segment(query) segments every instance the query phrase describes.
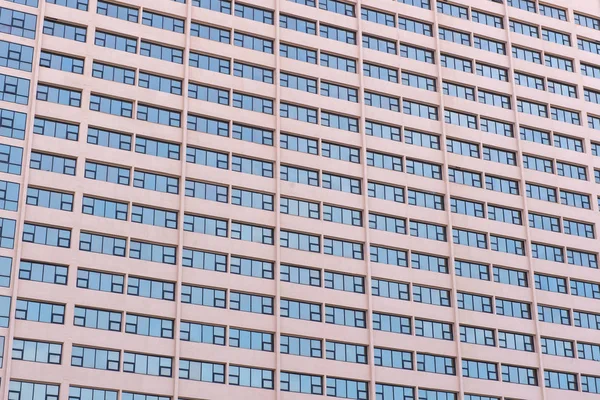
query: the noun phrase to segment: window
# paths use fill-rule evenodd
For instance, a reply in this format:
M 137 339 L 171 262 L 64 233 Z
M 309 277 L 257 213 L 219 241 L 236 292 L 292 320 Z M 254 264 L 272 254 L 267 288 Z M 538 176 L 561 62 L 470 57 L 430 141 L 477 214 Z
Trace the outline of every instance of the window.
M 472 10 L 471 13 L 473 21 L 479 23 L 483 24 L 497 28 L 502 29 L 504 28 L 503 23 L 502 17 L 482 12 L 483 11 Z
M 356 43 L 356 33 L 348 30 L 331 26 L 321 23 L 319 29 L 320 27 L 320 37 L 327 38 L 339 41 L 345 43 L 355 45 Z M 365 41 L 363 36 L 363 43 Z
M 590 204 L 589 195 L 576 193 L 564 190 L 560 190 L 560 196 L 561 204 L 572 206 L 579 208 L 590 209 Z
M 373 312 L 373 329 L 383 331 L 401 334 L 405 334 L 410 335 L 412 330 L 411 325 L 411 318 L 397 315 L 383 314 L 384 313 Z
M 400 46 L 400 56 L 406 58 L 412 59 L 432 64 L 435 64 L 433 51 L 401 43 Z
M 449 28 L 439 27 L 438 30 L 440 39 L 468 46 L 471 46 L 471 38 L 470 34 L 450 29 Z M 439 6 L 444 3 L 438 3 Z
M 496 298 L 496 314 L 511 317 L 526 319 L 531 319 L 530 304 L 516 301 L 512 301 Z
M 179 366 L 179 378 L 192 380 L 225 384 L 225 364 L 213 363 L 204 361 L 186 360 L 181 358 Z M 199 0 L 205 2 L 207 0 Z M 227 4 L 231 4 L 228 1 Z
M 333 306 L 325 305 L 325 322 L 331 324 L 342 325 L 352 327 L 362 328 L 366 328 L 366 312 L 361 310 L 357 310 Z
M 208 270 L 222 272 L 227 272 L 227 256 L 220 254 L 205 251 L 183 248 L 182 263 L 183 267 L 188 267 Z
M 178 95 L 182 95 L 182 84 L 181 80 L 164 77 L 140 71 L 138 79 L 138 86 L 167 93 Z M 192 85 L 190 82 L 190 86 Z
M 522 225 L 521 210 L 515 210 L 488 204 L 488 219 L 497 221 L 519 225 Z
M 282 391 L 286 391 L 298 393 L 302 393 L 318 395 L 323 395 L 323 385 L 321 376 L 303 374 L 281 371 L 280 374 L 280 388 Z
M 331 238 L 324 237 L 323 246 L 323 253 L 327 255 L 337 256 L 342 257 L 355 259 L 360 260 L 364 259 L 363 256 L 363 244 L 354 242 Z
M 25 105 L 28 105 L 30 81 L 26 79 L 8 75 L 0 74 L 0 100 L 13 103 Z M 40 85 L 41 87 L 45 87 L 45 85 Z
M 283 118 L 288 118 L 314 124 L 317 124 L 317 109 L 303 107 L 285 103 L 282 102 L 280 105 L 280 116 Z
M 195 323 L 182 321 L 180 330 L 181 334 L 181 340 L 201 343 L 205 343 L 225 346 L 225 332 L 226 328 L 221 326 L 212 325 Z
M 321 287 L 321 271 L 316 269 L 301 267 L 294 266 L 282 264 L 280 267 L 280 277 L 281 281 L 299 284 Z
M 495 337 L 494 330 L 490 329 L 473 327 L 461 325 L 460 328 L 460 338 L 461 342 L 495 347 Z
M 62 344 L 45 342 L 39 341 L 27 340 L 15 338 L 13 342 L 12 355 L 12 359 L 26 361 L 53 364 L 61 364 L 62 348 Z
M 515 195 L 519 195 L 519 189 L 518 182 L 513 180 L 486 175 L 485 180 L 486 185 L 486 189 Z
M 549 388 L 559 389 L 566 390 L 578 391 L 577 376 L 576 374 L 569 373 L 544 370 L 544 374 L 545 386 Z
M 37 20 L 36 15 L 13 10 L 9 8 L 0 7 L 0 28 L 0 32 L 6 33 L 30 39 L 35 39 Z
M 380 366 L 402 369 L 413 370 L 413 365 L 412 352 L 404 351 L 393 350 L 375 347 L 374 350 L 374 355 L 375 365 Z
M 417 371 L 428 372 L 449 375 L 456 375 L 455 366 L 455 362 L 454 358 L 421 353 L 417 353 Z
M 270 315 L 273 315 L 273 298 L 268 296 L 262 296 L 253 294 L 249 294 L 231 291 L 230 296 L 229 308 L 232 310 Z
M 234 155 L 232 157 L 232 171 L 256 175 L 269 178 L 273 178 L 273 163 Z
M 80 42 L 86 42 L 86 38 L 87 28 L 73 25 L 46 18 L 45 17 L 43 27 L 43 33 L 49 35 L 72 40 Z
M 162 300 L 167 300 L 174 301 L 174 293 L 175 287 L 174 283 L 129 276 L 128 279 L 128 283 L 127 294 L 137 296 Z
M 79 250 L 116 256 L 125 257 L 125 253 L 127 240 L 126 238 L 122 238 L 92 233 L 82 232 L 80 234 Z
M 549 67 L 564 70 L 568 72 L 573 72 L 573 60 L 566 59 L 548 54 L 545 54 L 545 65 Z
M 388 281 L 374 278 L 371 282 L 372 295 L 375 296 L 386 297 L 392 299 L 410 301 L 410 296 L 407 283 L 397 282 Z
M 450 291 L 446 290 L 427 287 L 416 285 L 413 284 L 413 301 L 418 303 L 422 303 L 440 306 L 449 307 L 451 303 L 450 298 Z
M 457 292 L 457 304 L 459 309 L 469 310 L 474 311 L 486 313 L 492 313 L 492 298 L 487 296 L 478 295 L 460 292 Z
M 139 188 L 160 192 L 174 194 L 178 194 L 179 191 L 178 186 L 179 179 L 178 178 L 136 170 L 134 171 L 133 186 Z
M 395 83 L 398 83 L 398 73 L 397 69 L 389 68 L 365 62 L 364 61 L 363 66 L 363 72 L 365 76 L 383 80 Z
M 103 15 L 128 21 L 138 23 L 139 10 L 135 8 L 132 8 L 99 0 L 97 7 L 97 13 Z
M 260 22 L 271 25 L 273 25 L 273 12 L 259 8 L 243 4 L 239 4 L 235 3 L 235 16 L 244 18 Z
M 324 276 L 324 287 L 328 289 L 338 290 L 350 292 L 365 294 L 364 283 L 364 278 L 360 276 L 357 276 L 340 273 L 325 271 Z
M 177 229 L 177 212 L 173 211 L 163 210 L 145 206 L 133 204 L 132 207 L 131 221 L 133 222 L 157 226 L 169 228 L 173 229 Z M 188 221 L 184 221 L 185 224 Z
M 0 40 L 0 66 L 16 69 L 28 72 L 32 72 L 33 54 L 33 48 L 31 47 L 7 41 Z M 46 57 L 49 53 L 42 51 L 40 56 L 41 58 L 40 65 L 47 66 L 42 64 L 42 60 L 47 58 Z M 54 68 L 60 67 L 60 61 L 54 63 L 59 65 Z M 81 65 L 84 62 L 80 59 Z
M 494 282 L 524 287 L 528 287 L 527 278 L 527 274 L 523 271 L 519 271 L 507 268 L 495 266 L 494 265 L 493 270 Z
M 125 324 L 125 332 L 138 335 L 172 339 L 173 337 L 173 327 L 174 321 L 169 319 L 165 319 L 154 317 L 139 315 L 127 313 Z
M 19 270 L 19 279 L 50 283 L 54 284 L 67 285 L 68 266 L 31 261 L 21 260 Z M 8 275 L 10 280 L 10 272 Z
M 404 267 L 407 267 L 407 251 L 383 247 L 382 246 L 370 245 L 370 259 L 372 262 L 392 265 Z
M 26 204 L 66 211 L 73 211 L 73 194 L 49 190 L 38 188 L 28 187 L 27 191 Z
M 562 278 L 545 275 L 535 273 L 535 288 L 539 290 L 551 291 L 551 292 L 567 294 L 567 288 L 566 279 Z
M 284 299 L 280 299 L 280 315 L 281 317 L 305 320 L 309 321 L 322 322 L 321 311 L 321 305 L 316 303 L 310 303 Z
M 246 190 L 236 188 L 232 188 L 232 204 L 247 207 L 265 210 L 269 211 L 273 211 L 273 195 L 267 194 Z
M 122 294 L 124 286 L 124 275 L 112 274 L 113 273 L 95 271 L 79 268 L 77 271 L 77 281 L 76 286 L 82 288 L 107 292 L 118 293 Z
M 289 29 L 313 35 L 316 35 L 316 22 L 310 21 L 304 19 L 282 14 L 280 14 L 280 25 L 282 28 Z
M 229 364 L 229 384 L 234 385 L 259 388 L 268 389 L 273 389 L 273 370 L 255 368 L 245 367 Z
M 231 256 L 231 273 L 241 275 L 256 277 L 267 279 L 273 279 L 273 271 L 274 267 L 272 262 L 263 261 L 254 259 Z
M 568 309 L 563 309 L 555 307 L 540 305 L 538 305 L 538 317 L 539 321 L 564 325 L 571 325 L 570 318 L 570 313 Z
M 357 210 L 348 209 L 346 208 L 329 205 L 323 205 L 323 220 L 326 221 L 350 225 L 357 226 L 362 226 L 362 212 Z
M 431 24 L 427 23 L 400 16 L 398 18 L 398 27 L 403 30 L 431 37 L 433 36 L 432 31 L 433 29 Z
M 477 129 L 477 120 L 475 115 L 468 114 L 460 112 L 445 109 L 444 112 L 444 119 L 445 123 L 450 124 L 466 127 L 472 129 Z
M 483 187 L 482 186 L 481 179 L 481 175 L 476 172 L 472 172 L 455 168 L 453 167 L 448 167 L 449 182 L 471 186 L 479 188 Z
M 107 371 L 119 371 L 121 359 L 121 352 L 117 350 L 98 349 L 93 347 L 88 347 L 73 345 L 73 349 L 71 355 L 71 365 L 75 367 L 89 368 L 106 370 Z
M 280 46 L 280 56 L 288 58 L 313 64 L 317 64 L 317 51 L 310 49 L 295 46 L 287 44 L 281 43 Z M 323 54 L 321 56 L 323 59 Z
M 456 97 L 462 98 L 468 100 L 474 101 L 474 88 L 456 84 L 444 81 L 442 84 L 443 94 Z
M 365 20 L 388 26 L 395 27 L 395 16 L 384 12 L 363 7 L 361 9 L 361 19 Z
M 334 55 L 321 52 L 320 55 L 320 65 L 323 66 L 340 70 L 352 73 L 356 73 L 357 69 L 356 60 Z M 315 59 L 316 57 L 316 51 L 314 55 Z M 312 60 L 312 56 L 308 59 Z M 316 60 L 315 60 L 314 64 L 316 64 Z
M 301 233 L 284 230 L 280 230 L 280 246 L 285 248 L 289 248 L 304 251 L 314 252 L 316 253 L 320 252 L 320 236 Z
M 98 349 L 93 347 L 88 347 L 73 345 L 73 349 L 71 353 L 71 365 L 75 367 L 89 368 L 106 370 L 107 371 L 119 371 L 121 360 L 121 352 L 117 350 Z
M 281 334 L 280 339 L 280 350 L 282 354 L 286 354 L 310 357 L 318 358 L 322 358 L 321 340 L 290 336 Z
M 403 218 L 397 218 L 379 214 L 373 213 L 369 213 L 369 228 L 374 229 L 381 230 L 394 233 L 403 234 L 407 234 L 406 227 L 406 220 Z
M 600 285 L 593 283 L 586 282 L 580 281 L 573 279 L 570 280 L 571 293 L 572 295 L 596 299 L 600 299 Z
M 537 369 L 502 364 L 502 381 L 505 382 L 528 385 L 538 386 L 537 379 Z
M 415 318 L 415 336 L 426 337 L 443 340 L 453 340 L 452 324 Z
M 216 72 L 225 74 L 230 75 L 230 61 L 226 59 L 198 53 L 190 52 L 189 59 L 189 65 L 193 67 Z M 188 119 L 190 116 L 188 114 Z
M 58 228 L 25 222 L 23 230 L 23 241 L 38 244 L 58 247 L 69 248 L 70 246 L 71 234 L 71 229 Z M 7 235 L 10 234 L 9 230 L 12 230 L 14 234 L 15 220 L 1 219 L 0 222 L 0 247 L 11 248 L 14 240 L 14 236 L 12 238 Z
M 573 342 L 564 340 L 541 337 L 541 348 L 542 354 L 545 354 L 558 356 L 574 358 L 573 346 Z
M 78 326 L 96 329 L 121 332 L 122 317 L 122 313 L 78 306 L 75 306 L 74 311 L 74 318 L 73 325 Z
M 25 113 L 17 112 L 11 110 L 5 109 L 0 108 L 0 136 L 2 136 L 17 139 L 24 139 L 26 120 L 27 117 Z M 0 154 L 5 152 L 1 150 L 4 147 L 0 147 Z M 35 128 L 34 124 L 34 133 L 37 133 Z
M 271 333 L 234 328 L 230 328 L 229 335 L 229 347 L 235 347 L 255 350 L 273 352 L 274 335 Z
M 118 396 L 118 392 L 114 390 L 94 389 L 92 388 L 80 387 L 72 385 L 69 385 L 69 400 L 91 400 L 95 398 L 98 398 L 106 400 L 117 400 Z M 129 394 L 131 393 L 123 392 L 123 395 Z
M 489 281 L 490 277 L 489 266 L 484 264 L 466 261 L 455 260 L 455 264 L 454 264 L 456 275 L 464 277 Z
M 29 300 L 17 299 L 15 315 L 16 319 L 58 324 L 64 324 L 64 320 L 65 306 L 60 304 L 46 303 Z M 10 304 L 10 299 L 7 297 L 1 297 L 2 307 L 8 309 Z M 8 311 L 6 315 L 2 315 L 2 327 L 8 327 Z
M 477 379 L 492 380 L 496 381 L 499 380 L 498 377 L 497 364 L 488 362 L 479 361 L 462 359 L 462 376 L 465 377 Z
M 151 12 L 144 10 L 142 16 L 142 24 L 145 25 L 178 33 L 184 33 L 184 27 L 185 23 L 184 20 Z
M 190 180 L 186 180 L 186 185 L 185 190 L 186 196 L 190 197 L 194 197 L 207 200 L 220 202 L 227 203 L 228 199 L 228 189 L 226 186 L 222 186 L 208 183 L 194 181 Z
M 127 220 L 128 210 L 128 204 L 126 203 L 118 202 L 96 198 L 90 197 L 84 195 L 82 199 L 82 212 L 85 214 L 93 215 L 101 217 L 122 220 Z
M 0 218 L 0 248 L 5 248 L 14 249 L 16 221 L 8 218 Z M 38 239 L 38 243 L 45 244 L 46 240 L 46 230 L 47 228 L 30 224 L 25 224 L 23 238 L 24 241 L 34 242 L 34 236 L 39 227 Z M 66 241 L 62 242 L 63 247 L 69 247 L 70 241 L 70 231 L 65 231 L 65 237 Z M 49 240 L 52 240 L 52 236 L 56 237 L 61 231 L 57 229 L 51 229 L 50 235 L 52 235 Z M 27 234 L 27 241 L 25 238 L 26 231 L 30 231 Z
M 581 125 L 581 120 L 579 112 L 575 111 L 572 111 L 553 106 L 550 107 L 551 115 L 552 119 L 555 120 L 568 123 L 575 125 Z
M 327 396 L 334 397 L 361 400 L 368 398 L 368 383 L 363 381 L 359 381 L 347 379 L 328 377 L 327 378 Z
M 446 54 L 441 54 L 440 62 L 443 67 L 457 70 L 469 73 L 473 72 L 472 62 L 469 60 L 456 57 Z
M 247 224 L 236 222 L 231 222 L 231 238 L 234 239 L 248 241 L 270 245 L 273 245 L 273 228 L 264 227 L 255 225 Z
M 407 4 L 413 6 L 419 7 L 425 9 L 431 9 L 430 0 L 399 0 L 400 3 Z
M 153 355 L 149 355 L 124 351 L 123 354 L 123 372 L 126 372 L 153 376 L 170 377 L 172 376 L 172 358 Z
M 181 301 L 184 303 L 220 308 L 226 308 L 226 291 L 224 290 L 205 287 L 187 285 L 183 285 L 181 291 Z
M 534 352 L 533 336 L 521 334 L 502 331 L 498 331 L 498 337 L 499 347 L 509 349 L 521 351 Z
M 178 64 L 183 64 L 183 50 L 167 46 L 149 42 L 141 39 L 140 46 L 140 55 L 154 58 L 171 62 Z

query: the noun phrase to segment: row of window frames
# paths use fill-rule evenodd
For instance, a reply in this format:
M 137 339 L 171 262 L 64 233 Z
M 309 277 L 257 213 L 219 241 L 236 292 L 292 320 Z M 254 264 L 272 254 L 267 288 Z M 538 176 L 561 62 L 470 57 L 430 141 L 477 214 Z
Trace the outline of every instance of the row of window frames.
M 18 299 L 15 318 L 57 324 L 64 324 L 65 305 L 46 303 Z M 74 325 L 104 330 L 121 331 L 121 313 L 104 310 L 85 308 L 75 306 Z M 148 336 L 172 337 L 172 321 L 140 315 L 135 315 L 126 322 L 131 326 L 125 331 Z M 321 322 L 321 305 L 281 299 L 281 316 L 312 321 Z M 374 313 L 373 320 L 373 329 L 412 335 L 411 317 Z M 364 312 L 345 308 L 325 306 L 326 322 L 348 326 L 365 327 Z M 183 340 L 220 344 L 214 334 L 221 329 L 217 326 L 183 322 L 181 327 Z M 415 335 L 453 341 L 451 324 L 415 318 Z M 264 296 L 243 295 L 229 305 L 231 309 L 272 315 L 272 305 L 264 302 Z M 534 352 L 533 338 L 528 335 L 498 331 L 499 347 Z M 483 328 L 461 326 L 460 333 L 462 342 L 495 346 L 493 331 Z M 540 305 L 538 309 L 538 317 L 540 321 L 567 325 L 571 325 L 569 310 Z M 492 313 L 491 304 L 484 301 L 487 297 L 464 294 L 459 292 L 458 302 L 461 309 Z M 528 303 L 523 303 L 497 299 L 496 306 L 513 308 L 509 313 L 496 311 L 498 314 L 521 318 L 531 319 Z M 580 358 L 599 361 L 600 345 L 585 343 L 579 346 Z M 594 315 L 575 311 L 575 326 L 595 329 L 591 320 L 582 322 L 581 318 L 589 319 Z M 189 303 L 215 307 L 226 308 L 213 293 L 209 295 L 207 301 L 185 301 Z M 234 339 L 239 339 L 244 336 L 264 340 L 266 332 L 236 330 Z M 243 300 L 255 302 L 261 299 L 259 303 L 245 306 L 238 302 Z M 3 318 L 4 326 L 8 326 L 8 316 Z M 296 341 L 318 342 L 316 340 L 303 340 L 297 337 Z M 543 346 L 542 352 L 553 355 Z M 170 336 L 161 336 L 168 331 Z M 262 347 L 258 350 L 271 351 Z
M 12 358 L 18 360 L 54 364 L 61 364 L 63 345 L 59 343 L 55 343 L 18 339 L 13 342 Z M 72 352 L 71 365 L 81 367 L 116 371 L 120 370 L 120 350 L 109 350 L 73 345 Z M 411 370 L 415 369 L 413 362 L 414 353 L 410 351 L 396 350 L 375 347 L 374 352 L 374 365 Z M 452 375 L 456 375 L 454 358 L 422 353 L 416 353 L 416 371 L 432 372 Z M 327 359 L 360 363 L 366 364 L 366 346 L 347 345 L 343 343 L 326 342 L 327 350 Z M 497 371 L 497 364 L 481 361 L 462 359 L 463 376 L 483 379 L 498 380 Z M 104 357 L 95 353 L 99 352 L 106 352 Z M 135 372 L 132 368 L 124 371 L 125 372 Z M 124 368 L 127 368 L 127 360 L 124 360 Z M 545 371 L 546 380 L 550 372 Z M 569 390 L 578 390 L 575 388 L 569 386 Z M 124 357 L 133 353 L 125 352 Z M 547 383 L 546 387 L 553 387 Z M 157 375 L 163 376 L 163 372 Z M 234 374 L 234 379 L 238 377 Z M 480 375 L 485 371 L 483 376 Z
M 478 38 L 474 33 L 456 30 L 440 26 L 438 28 L 439 38 L 443 40 L 450 41 L 461 45 L 472 46 L 473 38 Z M 562 32 L 547 28 L 541 27 L 541 36 L 544 41 L 555 43 L 571 47 L 571 34 Z M 510 23 L 510 27 L 512 32 L 524 33 L 526 29 L 536 33 L 530 37 L 539 38 L 539 32 L 538 27 L 511 20 Z
M 454 4 L 442 2 L 441 1 L 437 3 L 437 12 L 441 13 L 462 19 L 469 20 L 469 11 L 473 20 L 479 17 L 474 12 L 478 12 L 470 7 L 465 7 Z M 539 14 L 563 21 L 567 21 L 567 10 L 565 9 L 545 4 L 539 3 Z M 527 1 L 532 7 L 528 11 L 536 12 L 535 1 Z M 504 16 L 493 16 L 501 21 Z M 515 6 L 511 0 L 508 5 Z M 502 28 L 502 24 L 496 27 Z
M 121 178 L 128 180 L 129 173 L 126 169 L 95 163 L 88 162 L 86 169 L 90 170 L 88 175 L 92 179 L 98 179 L 97 173 L 100 173 L 100 180 L 108 180 L 110 176 L 120 179 L 113 180 L 117 183 L 125 183 Z M 449 170 L 451 181 L 469 185 L 477 187 L 481 187 L 481 177 L 477 174 L 462 170 L 452 168 Z M 145 178 L 152 179 L 158 179 L 158 187 L 151 185 L 148 187 L 154 190 L 169 191 L 169 187 L 173 186 L 173 190 L 177 190 L 177 183 L 174 181 L 172 185 L 169 184 L 169 179 L 176 180 L 176 178 L 171 178 L 144 172 L 136 171 L 138 175 L 140 187 L 146 187 L 142 184 Z M 556 189 L 527 183 L 527 193 L 528 197 L 541 199 L 548 201 L 556 202 Z M 589 198 L 585 195 L 573 193 L 561 190 L 561 203 L 590 209 Z M 219 191 L 218 185 L 211 185 L 200 182 L 186 181 L 186 191 L 192 196 L 196 197 L 196 194 L 206 197 L 206 189 Z M 404 189 L 386 185 L 378 185 L 382 186 L 381 190 L 390 191 L 396 193 L 389 200 L 404 202 Z M 382 197 L 377 195 L 377 184 L 373 182 L 369 182 L 369 197 Z M 486 186 L 489 189 L 494 189 L 494 181 L 491 176 L 486 176 Z M 440 209 L 440 205 L 434 205 L 440 202 L 436 201 L 430 205 L 425 197 L 425 206 L 433 208 Z M 288 172 L 298 173 L 303 172 L 296 168 L 286 167 L 286 178 Z M 215 201 L 220 201 L 225 200 L 223 188 L 220 196 L 215 197 Z M 509 192 L 518 194 L 518 183 L 514 182 L 514 189 L 510 189 Z M 12 171 L 12 173 L 20 173 L 20 165 L 16 163 L 17 170 Z M 578 196 L 579 200 L 575 198 L 571 199 L 569 196 Z M 382 196 L 386 199 L 389 197 L 386 193 Z M 306 170 L 308 179 L 310 170 Z M 47 157 L 55 157 L 57 156 L 41 155 Z M 167 185 L 165 188 L 162 187 L 163 183 Z M 58 165 L 63 165 L 59 161 Z M 197 189 L 201 191 L 196 193 Z M 203 187 L 196 187 L 199 185 Z
M 364 277 L 283 264 L 280 267 L 280 280 L 286 282 L 321 287 L 322 283 L 321 274 L 323 273 L 324 288 L 365 294 Z M 22 261 L 19 276 L 22 279 L 59 284 L 67 284 L 67 267 L 58 265 L 26 261 Z M 123 294 L 124 276 L 110 273 L 78 269 L 77 287 Z M 183 266 L 188 267 L 212 270 L 220 272 L 227 272 L 227 256 L 188 249 L 184 248 L 183 259 Z M 231 256 L 230 261 L 230 273 L 269 279 L 273 279 L 274 265 L 270 262 Z M 526 272 L 493 265 L 493 282 L 525 287 L 529 286 Z M 455 260 L 455 272 L 457 276 L 490 281 L 490 270 L 488 265 L 465 261 Z M 567 278 L 553 276 L 535 273 L 535 289 L 567 294 Z M 569 279 L 571 295 L 600 299 L 600 285 L 593 283 Z M 388 282 L 377 279 L 372 288 L 373 293 L 386 293 L 385 286 L 404 285 L 408 289 L 408 284 Z M 10 283 L 10 258 L 6 257 L 2 261 L 5 287 Z M 449 273 L 448 266 L 445 264 L 440 267 L 438 272 Z
M 48 35 L 72 40 L 84 43 L 87 41 L 87 27 L 74 25 L 56 20 L 46 18 L 44 21 L 43 33 Z M 137 53 L 138 42 L 138 38 L 127 36 L 118 35 L 100 30 L 96 30 L 94 43 L 99 46 L 112 48 L 130 53 Z M 235 31 L 233 43 L 236 46 L 273 54 L 273 40 L 258 37 Z M 168 49 L 170 54 L 167 60 L 175 63 L 182 64 L 183 60 L 183 49 L 148 42 L 142 39 L 140 43 L 140 54 L 163 59 L 162 56 L 151 55 L 150 51 L 150 47 L 155 46 L 162 49 Z M 192 36 L 210 38 L 210 34 L 214 32 L 222 35 L 225 33 L 223 40 L 227 38 L 226 42 L 230 43 L 229 31 L 223 31 L 215 32 L 216 28 L 212 28 L 207 25 L 193 23 L 191 31 Z
M 93 179 L 98 179 L 97 174 L 99 171 L 101 180 L 107 180 L 111 175 L 115 178 L 114 182 L 120 182 L 121 177 L 128 179 L 129 171 L 125 169 L 97 163 L 86 162 L 91 175 L 88 175 Z M 477 187 L 481 187 L 481 178 L 479 174 L 454 168 L 449 168 L 450 181 Z M 509 193 L 519 194 L 518 182 L 486 176 L 486 187 L 491 190 L 497 190 L 506 191 Z M 527 193 L 528 197 L 536 198 L 548 201 L 556 202 L 556 189 L 527 183 Z M 589 196 L 565 191 L 561 190 L 561 203 L 590 209 Z M 140 185 L 145 177 L 159 180 L 159 188 L 148 186 L 156 190 L 169 191 L 168 187 L 173 186 L 173 190 L 177 190 L 176 178 L 171 178 L 159 175 L 144 172 L 136 171 L 140 179 Z M 404 193 L 403 188 L 397 188 L 387 185 L 383 185 L 381 189 L 385 188 L 388 192 L 388 186 L 391 191 L 395 193 L 400 190 L 399 194 L 395 194 L 390 200 L 404 202 Z M 306 173 L 308 178 L 311 171 L 292 167 L 286 167 L 286 174 L 281 175 L 286 178 L 291 171 L 294 175 L 301 172 Z M 20 174 L 20 163 L 15 159 L 16 155 L 10 156 L 14 151 L 9 153 L 9 159 L 14 159 L 14 168 L 6 170 L 10 173 Z M 369 192 L 371 197 L 381 197 L 376 194 L 377 184 L 369 182 Z M 160 185 L 168 184 L 170 178 L 174 182 L 165 189 Z M 418 167 L 424 167 L 423 162 L 411 161 L 420 165 Z M 21 149 L 11 146 L 6 146 L 8 150 L 15 149 Z M 57 158 L 57 156 L 43 155 L 41 156 Z M 314 178 L 318 178 L 316 170 Z M 341 178 L 332 175 L 331 178 Z M 574 196 L 578 196 L 578 198 L 570 199 Z M 318 185 L 318 180 L 313 183 Z M 355 188 L 359 190 L 360 185 Z M 384 198 L 389 197 L 384 194 Z M 416 164 L 410 167 L 414 168 Z M 501 187 L 496 188 L 499 184 Z M 326 186 L 330 186 L 329 182 Z M 357 190 L 352 189 L 353 192 Z

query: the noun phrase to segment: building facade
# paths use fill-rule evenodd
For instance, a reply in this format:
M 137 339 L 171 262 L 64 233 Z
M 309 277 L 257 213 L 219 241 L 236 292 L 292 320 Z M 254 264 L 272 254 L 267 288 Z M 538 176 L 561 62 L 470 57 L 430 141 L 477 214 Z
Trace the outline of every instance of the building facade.
M 13 0 L 1 0 L 0 13 L 0 400 L 176 400 L 292 400 L 319 397 L 389 400 L 523 400 L 600 399 L 600 298 L 597 226 L 600 222 L 600 3 L 596 0 L 362 0 Z

